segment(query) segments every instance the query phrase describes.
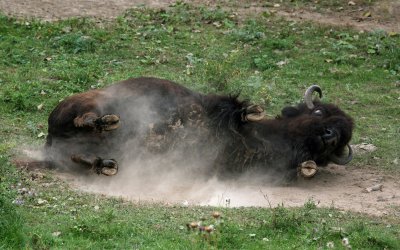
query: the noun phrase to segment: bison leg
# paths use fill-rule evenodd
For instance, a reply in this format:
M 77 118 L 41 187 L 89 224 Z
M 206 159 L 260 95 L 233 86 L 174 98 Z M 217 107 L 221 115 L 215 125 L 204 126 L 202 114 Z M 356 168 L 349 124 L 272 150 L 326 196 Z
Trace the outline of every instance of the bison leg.
M 93 170 L 98 174 L 102 174 L 104 175 L 111 176 L 117 174 L 118 170 L 118 166 L 117 162 L 113 159 L 101 159 L 100 157 L 84 155 L 71 155 L 71 160 L 76 163 L 82 164 L 86 166 L 91 168 Z
M 119 117 L 116 115 L 112 114 L 99 117 L 96 113 L 92 112 L 87 112 L 89 113 L 86 113 L 81 116 L 79 116 L 74 119 L 74 123 L 75 127 L 81 127 L 92 128 L 98 131 L 108 131 L 113 130 L 118 128 L 120 124 L 119 121 Z

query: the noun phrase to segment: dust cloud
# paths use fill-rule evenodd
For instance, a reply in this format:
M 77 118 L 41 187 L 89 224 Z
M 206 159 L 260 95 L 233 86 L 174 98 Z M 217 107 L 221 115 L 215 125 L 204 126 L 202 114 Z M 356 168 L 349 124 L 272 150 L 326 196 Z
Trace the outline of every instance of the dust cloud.
M 115 85 L 119 88 L 109 87 L 102 97 L 102 103 L 96 103 L 102 109 L 101 114 L 118 114 L 120 118 L 120 127 L 112 131 L 103 131 L 101 141 L 97 137 L 81 135 L 67 139 L 52 138 L 52 146 L 44 154 L 58 165 L 62 171 L 59 177 L 66 178 L 74 186 L 86 191 L 121 197 L 136 201 L 150 201 L 181 204 L 227 206 L 258 205 L 267 205 L 266 201 L 259 187 L 274 182 L 274 177 L 249 171 L 233 178 L 225 177 L 219 173 L 215 163 L 219 154 L 227 142 L 223 133 L 212 131 L 207 127 L 207 122 L 202 107 L 193 105 L 191 101 L 178 105 L 164 97 L 160 98 L 157 94 L 131 96 L 133 91 L 121 89 L 121 85 Z M 109 177 L 96 174 L 71 161 L 70 156 L 76 154 L 92 154 L 103 159 L 116 159 L 119 165 L 118 173 L 114 176 Z M 185 122 L 181 121 L 181 116 L 190 117 Z
M 392 208 L 400 205 L 400 198 L 397 191 L 400 187 L 400 181 L 377 172 L 335 165 L 330 165 L 320 169 L 314 178 L 307 180 L 301 178 L 287 185 L 275 185 L 276 177 L 255 171 L 248 171 L 232 178 L 219 175 L 215 165 L 219 153 L 227 142 L 220 136 L 210 132 L 205 125 L 201 112 L 194 116 L 175 107 L 159 103 L 160 98 L 156 96 L 149 98 L 129 98 L 129 103 L 123 94 L 119 96 L 123 103 L 111 103 L 112 109 L 108 106 L 100 104 L 104 114 L 118 113 L 121 118 L 121 125 L 117 130 L 103 132 L 103 140 L 97 141 L 91 137 L 79 137 L 79 140 L 55 140 L 51 149 L 40 153 L 26 152 L 29 157 L 38 160 L 48 159 L 50 155 L 52 160 L 58 162 L 62 167 L 55 171 L 55 175 L 71 184 L 73 188 L 89 192 L 123 198 L 135 202 L 153 202 L 186 206 L 203 205 L 230 207 L 250 206 L 275 207 L 281 204 L 285 206 L 301 206 L 311 199 L 319 206 L 351 210 L 376 215 L 392 214 Z M 70 154 L 90 153 L 105 159 L 116 159 L 119 164 L 119 172 L 114 176 L 102 176 L 75 164 L 70 159 Z M 380 192 L 364 193 L 365 188 L 378 183 L 384 185 Z M 192 118 L 184 124 L 180 118 L 182 112 Z
M 343 210 L 349 210 L 378 216 L 396 214 L 396 207 L 400 207 L 400 198 L 398 194 L 400 183 L 396 178 L 382 174 L 377 171 L 361 169 L 336 165 L 329 165 L 325 168 L 321 168 L 314 178 L 307 180 L 301 178 L 287 185 L 271 185 L 271 176 L 246 174 L 234 179 L 219 179 L 215 175 L 197 174 L 191 173 L 190 167 L 180 169 L 181 165 L 173 165 L 164 158 L 155 156 L 151 159 L 133 161 L 128 165 L 122 165 L 117 175 L 109 177 L 100 175 L 77 172 L 54 170 L 54 176 L 70 184 L 71 188 L 80 191 L 117 197 L 137 203 L 154 203 L 171 205 L 190 206 L 198 205 L 203 206 L 232 207 L 250 206 L 263 207 L 275 207 L 282 204 L 288 207 L 294 207 L 303 206 L 307 201 L 312 200 L 320 207 L 332 207 Z M 363 192 L 366 188 L 377 184 L 383 184 L 383 190 L 369 193 Z M 43 159 L 41 153 L 37 151 L 25 151 L 30 158 Z
M 254 182 L 249 176 L 233 180 L 220 180 L 214 176 L 208 179 L 197 178 L 189 179 L 174 172 L 162 177 L 143 175 L 135 175 L 129 172 L 119 174 L 110 178 L 105 176 L 81 176 L 58 173 L 59 177 L 71 184 L 73 188 L 82 191 L 122 198 L 137 203 L 146 202 L 162 204 L 186 206 L 247 207 L 275 207 L 282 204 L 287 207 L 297 207 L 302 206 L 311 199 L 319 207 L 330 207 L 342 210 L 347 210 L 379 216 L 399 213 L 394 209 L 400 206 L 400 198 L 397 191 L 400 187 L 400 182 L 389 176 L 383 176 L 377 172 L 360 170 L 336 165 L 330 165 L 326 168 L 321 169 L 313 179 L 309 180 L 300 179 L 286 186 L 273 185 L 260 180 L 266 176 L 258 176 L 258 181 Z M 378 183 L 383 184 L 383 190 L 369 193 L 363 192 L 365 188 Z

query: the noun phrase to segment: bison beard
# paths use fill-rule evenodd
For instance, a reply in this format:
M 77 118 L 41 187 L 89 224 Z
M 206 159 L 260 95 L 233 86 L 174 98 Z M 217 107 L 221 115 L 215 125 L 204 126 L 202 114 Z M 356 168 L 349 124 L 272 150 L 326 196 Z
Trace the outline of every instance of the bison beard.
M 137 78 L 123 81 L 103 89 L 77 94 L 62 101 L 53 111 L 48 119 L 47 154 L 57 167 L 66 167 L 78 170 L 91 169 L 99 174 L 112 175 L 117 173 L 119 164 L 124 168 L 124 162 L 134 159 L 151 157 L 155 154 L 162 155 L 174 155 L 174 161 L 190 165 L 193 161 L 205 163 L 197 171 L 209 174 L 217 173 L 221 176 L 229 176 L 249 171 L 261 171 L 275 174 L 291 179 L 296 176 L 299 166 L 306 166 L 303 174 L 312 176 L 315 163 L 322 167 L 330 162 L 345 164 L 351 160 L 352 151 L 348 144 L 352 136 L 353 122 L 351 118 L 334 105 L 312 100 L 312 94 L 317 91 L 322 98 L 322 90 L 315 85 L 306 90 L 305 101 L 296 107 L 287 107 L 274 119 L 266 119 L 260 106 L 238 100 L 238 96 L 205 95 L 194 92 L 173 82 L 155 78 Z

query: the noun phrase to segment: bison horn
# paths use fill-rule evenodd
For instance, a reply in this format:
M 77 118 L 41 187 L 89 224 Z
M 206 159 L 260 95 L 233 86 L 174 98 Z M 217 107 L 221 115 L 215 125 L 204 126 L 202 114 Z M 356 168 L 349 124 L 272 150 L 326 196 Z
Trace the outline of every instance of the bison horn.
M 249 121 L 254 122 L 262 120 L 265 116 L 265 113 L 262 107 L 258 105 L 251 105 L 246 108 L 246 114 L 244 118 L 241 119 L 244 121 Z
M 322 98 L 322 92 L 321 88 L 317 85 L 311 85 L 306 91 L 304 96 L 304 100 L 306 104 L 309 109 L 313 109 L 314 108 L 313 99 L 312 101 L 312 96 L 314 92 L 318 92 L 320 98 Z
M 348 147 L 348 155 L 346 156 L 338 156 L 334 154 L 333 153 L 330 157 L 330 160 L 336 164 L 340 165 L 344 165 L 348 163 L 352 160 L 353 156 L 353 152 L 351 147 L 348 143 L 346 146 Z

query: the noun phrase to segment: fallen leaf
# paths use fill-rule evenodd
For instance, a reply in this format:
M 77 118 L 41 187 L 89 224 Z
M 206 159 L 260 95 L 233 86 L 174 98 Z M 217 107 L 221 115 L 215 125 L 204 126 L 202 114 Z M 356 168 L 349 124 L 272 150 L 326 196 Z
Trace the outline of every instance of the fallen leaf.
M 353 1 L 349 1 L 348 4 L 350 6 L 354 6 L 357 4 Z
M 41 138 L 45 136 L 46 135 L 42 132 L 41 131 L 38 135 L 38 138 Z
M 382 191 L 383 185 L 384 184 L 378 184 L 367 188 L 365 188 L 363 192 L 368 193 L 370 193 L 374 191 Z
M 189 206 L 189 202 L 185 200 L 182 202 L 182 206 L 187 207 Z
M 43 199 L 39 198 L 37 202 L 39 204 L 37 205 L 42 205 L 46 203 L 48 203 L 48 201 Z
M 334 248 L 334 242 L 331 241 L 326 243 L 328 244 L 327 245 L 326 244 L 327 248 L 332 249 Z
M 218 28 L 222 26 L 223 25 L 219 22 L 213 22 L 212 24 L 216 27 Z
M 212 216 L 216 219 L 220 218 L 221 217 L 221 213 L 217 211 L 216 211 L 212 213 Z
M 42 110 L 44 105 L 43 102 L 41 105 L 40 103 L 37 107 L 38 110 Z
M 55 232 L 54 233 L 53 231 L 52 236 L 57 237 L 62 234 L 60 233 L 62 232 L 57 231 Z
M 367 143 L 362 143 L 360 144 L 352 145 L 352 148 L 355 152 L 360 153 L 373 152 L 377 150 L 377 147 L 375 145 Z
M 68 33 L 72 31 L 72 28 L 69 26 L 65 26 L 67 27 L 62 28 L 62 30 L 64 33 Z
M 371 17 L 372 16 L 370 12 L 368 11 L 364 13 L 363 16 L 366 17 Z
M 342 239 L 342 245 L 346 247 L 350 246 L 349 245 L 349 239 L 346 237 Z
M 286 60 L 282 60 L 284 61 L 280 61 L 275 64 L 280 67 L 281 67 L 287 64 L 289 62 Z

